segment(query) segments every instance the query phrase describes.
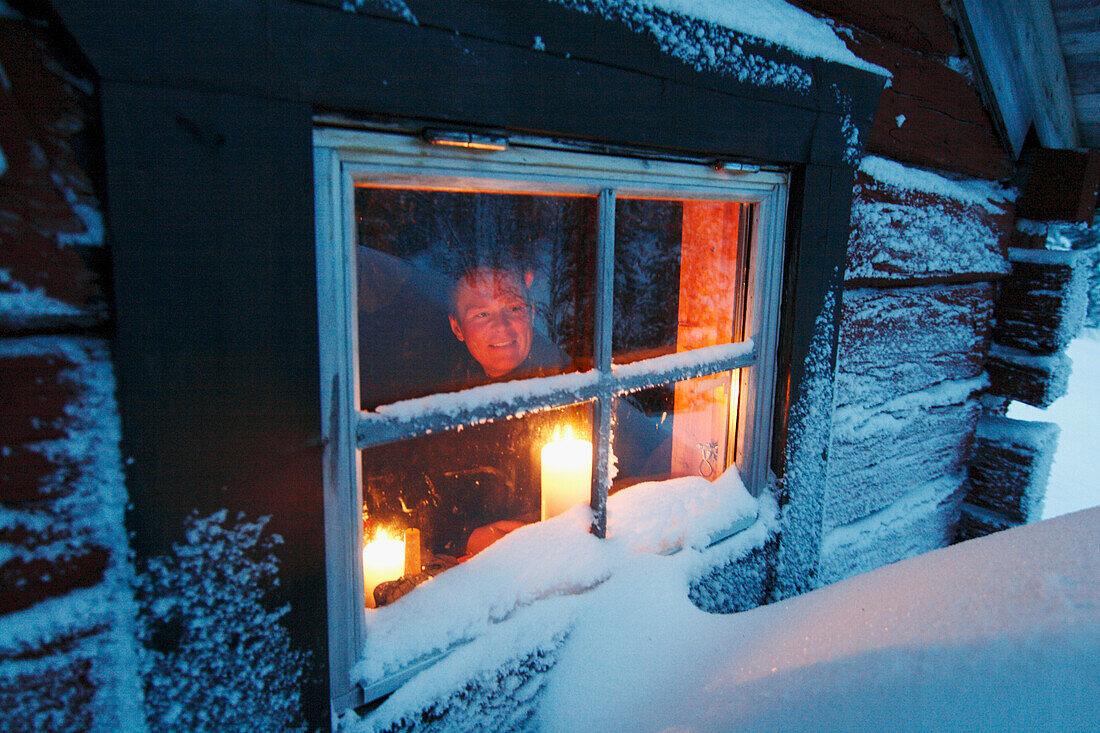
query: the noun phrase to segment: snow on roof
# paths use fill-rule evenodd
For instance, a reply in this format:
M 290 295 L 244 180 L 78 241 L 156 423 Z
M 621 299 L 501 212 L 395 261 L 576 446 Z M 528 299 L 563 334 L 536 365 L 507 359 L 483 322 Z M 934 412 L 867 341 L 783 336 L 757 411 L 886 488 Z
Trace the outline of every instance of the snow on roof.
M 668 14 L 698 20 L 791 51 L 797 55 L 843 64 L 889 78 L 893 75 L 883 68 L 862 60 L 850 51 L 829 23 L 780 0 L 556 0 L 577 9 L 624 21 L 636 30 L 644 30 L 654 37 L 665 52 L 700 69 L 730 74 L 745 82 L 808 89 L 812 81 L 806 69 L 771 61 L 745 51 L 739 40 L 713 36 L 701 28 L 690 29 L 675 21 L 669 22 Z
M 892 76 L 887 70 L 857 57 L 839 37 L 831 24 L 781 0 L 637 0 L 637 5 L 655 7 L 713 23 L 785 48 L 807 58 L 820 58 L 885 76 Z

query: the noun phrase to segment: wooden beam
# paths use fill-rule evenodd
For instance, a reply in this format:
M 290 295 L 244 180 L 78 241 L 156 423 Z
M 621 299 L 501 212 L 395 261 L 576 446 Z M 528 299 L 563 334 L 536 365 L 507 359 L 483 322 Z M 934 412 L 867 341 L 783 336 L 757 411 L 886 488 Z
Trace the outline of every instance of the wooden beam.
M 1047 356 L 1037 356 L 1015 349 L 993 345 L 985 366 L 991 381 L 990 392 L 996 395 L 1005 397 L 1041 408 L 1047 407 L 1066 393 L 1071 363 L 1063 351 Z
M 1031 153 L 1027 162 L 1029 170 L 1022 194 L 1017 202 L 1017 214 L 1022 218 L 1043 221 L 1060 221 L 1091 222 L 1096 208 L 1100 186 L 1100 151 L 1057 150 L 1041 148 Z
M 1004 417 L 986 417 L 978 423 L 968 475 L 967 503 L 998 514 L 1015 523 L 1027 523 L 1040 519 L 1047 481 L 1057 445 L 1059 429 L 1055 423 L 1016 420 Z
M 960 22 L 969 53 L 988 90 L 991 101 L 1014 155 L 1019 155 L 1028 131 L 1033 124 L 1043 146 L 1055 148 L 1075 148 L 1079 141 L 1074 103 L 1070 92 L 1065 62 L 1049 0 L 959 0 Z
M 1093 252 L 1089 250 L 1066 251 L 1013 249 L 1008 252 L 1013 265 L 1012 273 L 1001 281 L 1001 293 L 995 308 L 996 325 L 992 336 L 996 343 L 1036 354 L 1050 354 L 1064 349 L 1081 329 L 1087 305 L 1088 264 L 1092 262 Z

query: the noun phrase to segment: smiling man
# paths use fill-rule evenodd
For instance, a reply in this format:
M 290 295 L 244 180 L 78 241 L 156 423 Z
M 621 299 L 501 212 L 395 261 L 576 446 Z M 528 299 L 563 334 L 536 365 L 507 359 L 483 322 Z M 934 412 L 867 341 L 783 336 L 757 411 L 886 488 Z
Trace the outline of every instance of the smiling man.
M 510 378 L 539 376 L 560 372 L 568 362 L 559 349 L 534 332 L 532 307 L 528 293 L 534 273 L 523 273 L 505 268 L 483 266 L 469 270 L 458 279 L 452 289 L 449 319 L 452 332 L 465 346 L 474 363 L 461 365 L 466 386 Z

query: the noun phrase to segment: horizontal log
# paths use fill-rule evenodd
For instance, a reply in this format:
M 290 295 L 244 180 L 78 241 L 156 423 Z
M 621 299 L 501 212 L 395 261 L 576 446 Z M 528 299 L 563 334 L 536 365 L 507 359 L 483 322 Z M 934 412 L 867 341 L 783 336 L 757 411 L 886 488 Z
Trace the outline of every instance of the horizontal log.
M 888 508 L 852 525 L 838 528 L 826 533 L 822 543 L 816 579 L 818 586 L 838 581 L 856 574 L 948 545 L 954 539 L 959 513 L 961 476 L 949 476 L 934 482 L 924 483 Z
M 963 74 L 936 59 L 862 31 L 855 30 L 844 36 L 848 46 L 857 56 L 893 72 L 892 84 L 883 91 L 865 151 L 891 159 L 987 179 L 1007 178 L 1012 169 L 1012 162 L 977 91 Z
M 975 283 L 970 285 L 900 288 L 895 290 L 865 289 L 845 291 L 843 295 L 836 388 L 837 406 L 856 405 L 867 407 L 881 404 L 902 394 L 912 393 L 947 380 L 970 379 L 981 375 L 991 322 L 995 286 L 989 283 Z
M 964 502 L 961 506 L 955 540 L 959 542 L 977 538 L 1020 525 L 1021 523 L 980 507 L 975 507 Z
M 1005 252 L 1014 235 L 1012 204 L 1004 191 L 983 181 L 959 182 L 883 159 L 867 157 L 857 174 L 851 217 L 846 280 L 849 287 L 871 281 L 913 281 L 955 278 L 965 275 L 981 278 L 996 278 L 1010 271 Z
M 0 357 L 0 384 L 4 385 L 6 405 L 0 416 L 0 432 L 5 446 L 56 439 L 64 436 L 65 406 L 77 394 L 74 386 L 63 381 L 61 377 L 62 372 L 75 366 L 72 362 L 60 356 L 36 355 L 8 358 Z
M 31 662 L 0 660 L 5 668 L 4 678 L 0 685 L 0 708 L 5 712 L 5 728 L 15 731 L 49 730 L 58 731 L 87 731 L 96 729 L 95 700 L 105 670 L 95 670 L 92 654 L 74 654 L 70 652 Z
M 946 16 L 939 0 L 793 0 L 792 4 L 819 15 L 837 20 L 922 53 L 946 56 L 957 55 L 959 50 L 952 23 Z
M 62 557 L 25 559 L 16 557 L 0 565 L 0 587 L 7 589 L 0 596 L 0 614 L 6 614 L 29 607 L 44 600 L 60 596 L 77 589 L 93 586 L 102 581 L 109 557 L 107 548 L 91 545 Z
M 994 311 L 996 322 L 992 337 L 996 343 L 1036 354 L 1049 354 L 1064 349 L 1080 331 L 1087 308 L 1087 286 L 1095 251 L 1064 251 L 1011 249 L 1009 255 L 1012 265 L 1012 273 L 1001 281 L 1001 292 Z
M 18 331 L 37 328 L 85 328 L 106 322 L 108 307 L 102 285 L 107 274 L 107 254 L 103 247 L 103 231 L 93 186 L 85 171 L 89 166 L 86 153 L 94 143 L 86 138 L 87 123 L 93 103 L 93 86 L 62 65 L 66 56 L 51 45 L 43 31 L 28 23 L 0 20 L 0 67 L 4 68 L 7 84 L 0 86 L 0 144 L 7 166 L 0 180 L 0 238 L 5 246 L 0 249 L 0 269 L 7 271 L 0 285 L 0 331 Z
M 973 453 L 968 469 L 967 503 L 993 512 L 1019 523 L 1037 521 L 1041 516 L 1046 486 L 1057 445 L 1059 429 L 1055 423 L 1025 421 L 993 416 L 981 419 L 976 430 Z
M 1033 151 L 1025 164 L 1026 182 L 1018 202 L 1018 212 L 1021 217 L 1043 221 L 1060 221 L 1091 222 L 1096 208 L 1098 192 L 1100 188 L 1100 151 L 1057 150 L 1041 148 Z
M 1071 360 L 1062 351 L 1049 355 L 1037 356 L 1015 349 L 993 345 L 985 366 L 990 378 L 990 393 L 1041 408 L 1047 407 L 1066 393 L 1071 366 Z
M 834 417 L 832 444 L 827 472 L 822 522 L 825 529 L 846 525 L 883 509 L 929 482 L 964 473 L 973 433 L 982 410 L 976 400 L 968 399 L 972 389 L 980 388 L 981 380 L 967 380 L 950 390 L 939 387 L 919 393 L 904 395 L 878 409 L 870 410 L 838 409 Z

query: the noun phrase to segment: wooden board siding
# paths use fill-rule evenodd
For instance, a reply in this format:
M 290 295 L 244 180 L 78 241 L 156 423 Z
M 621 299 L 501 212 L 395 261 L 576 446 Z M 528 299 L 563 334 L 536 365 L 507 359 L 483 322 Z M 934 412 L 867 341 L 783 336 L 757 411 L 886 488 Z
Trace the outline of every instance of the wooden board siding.
M 1005 178 L 1011 171 L 1011 161 L 976 90 L 964 75 L 940 61 L 855 28 L 846 42 L 855 54 L 892 72 L 894 76 L 891 84 L 884 92 L 867 142 L 866 151 L 898 161 L 989 179 Z
M 946 380 L 971 379 L 980 376 L 990 330 L 995 286 L 990 283 L 975 283 L 967 285 L 901 288 L 892 290 L 867 289 L 851 290 L 844 292 L 836 402 L 838 406 L 857 405 L 872 407 L 903 395 L 920 391 Z
M 59 44 L 42 29 L 14 19 L 0 19 L 0 64 L 10 84 L 0 86 L 0 142 L 8 167 L 0 177 L 0 268 L 7 272 L 0 284 L 0 293 L 38 293 L 60 304 L 49 312 L 28 307 L 7 310 L 0 306 L 0 331 L 97 326 L 107 319 L 103 243 L 80 216 L 80 211 L 94 211 L 97 205 L 90 177 L 80 165 L 90 141 L 91 83 L 75 76 L 57 62 L 66 57 Z
M 848 287 L 874 286 L 898 286 L 931 282 L 962 282 L 997 278 L 1009 271 L 1004 257 L 1014 232 L 1011 203 L 1004 201 L 993 201 L 988 205 L 964 202 L 928 192 L 900 189 L 877 180 L 861 170 L 857 175 L 845 279 Z
M 959 50 L 952 21 L 945 15 L 942 4 L 939 0 L 793 0 L 793 4 L 815 13 L 862 29 L 875 35 L 920 53 L 941 56 L 955 56 Z

